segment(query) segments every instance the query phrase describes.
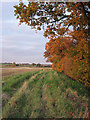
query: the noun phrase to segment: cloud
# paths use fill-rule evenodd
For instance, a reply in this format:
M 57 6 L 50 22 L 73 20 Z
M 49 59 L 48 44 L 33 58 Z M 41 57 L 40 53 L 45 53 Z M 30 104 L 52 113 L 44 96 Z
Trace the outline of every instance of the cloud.
M 1 2 L 19 2 L 21 0 L 1 0 Z M 23 2 L 27 2 L 29 0 L 22 0 Z
M 13 24 L 14 24 L 19 21 L 12 19 L 8 20 L 10 19 L 6 20 L 3 20 L 2 23 Z
M 14 24 L 13 26 L 12 23 L 4 24 L 6 25 L 4 26 L 3 27 L 3 38 L 2 42 L 3 46 L 2 48 L 3 52 L 3 61 L 7 60 L 8 61 L 15 61 L 20 62 L 22 58 L 22 62 L 23 62 L 27 61 L 33 63 L 31 62 L 36 62 L 45 63 L 45 59 L 44 59 L 43 55 L 45 48 L 45 44 L 47 40 L 43 36 L 43 32 L 41 31 L 37 33 L 35 33 L 35 30 L 30 30 L 32 29 L 23 26 L 19 26 L 18 28 L 18 26 Z M 11 26 L 9 25 L 11 24 Z
M 43 55 L 43 54 L 45 50 L 45 45 L 48 40 L 49 39 L 44 38 L 43 33 L 43 31 L 38 31 L 36 34 L 35 29 L 32 29 L 28 26 L 24 24 L 23 24 L 19 26 L 18 25 L 19 22 L 16 19 L 14 15 L 13 8 L 14 10 L 13 5 L 17 4 L 13 2 L 14 3 L 10 2 L 12 3 L 3 3 L 2 6 L 2 27 L 3 25 L 2 30 L 2 52 L 3 56 L 2 58 L 3 62 L 14 62 L 12 61 L 19 62 L 26 62 L 33 63 L 31 62 L 40 63 L 46 63 L 44 58 Z

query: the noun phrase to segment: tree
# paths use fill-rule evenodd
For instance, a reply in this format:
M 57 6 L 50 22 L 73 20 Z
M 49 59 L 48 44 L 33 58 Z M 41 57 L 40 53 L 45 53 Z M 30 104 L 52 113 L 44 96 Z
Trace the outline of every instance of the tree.
M 26 24 L 30 26 L 35 29 L 39 30 L 44 29 L 44 25 L 46 27 L 44 31 L 44 36 L 49 38 L 50 40 L 46 45 L 46 52 L 45 50 L 44 55 L 47 59 L 47 61 L 49 61 L 53 63 L 52 65 L 53 69 L 57 70 L 60 72 L 64 71 L 66 62 L 69 58 L 71 62 L 73 67 L 69 66 L 70 68 L 69 76 L 73 77 L 78 80 L 83 82 L 85 85 L 89 86 L 90 84 L 89 80 L 88 79 L 88 54 L 88 46 L 89 42 L 88 40 L 88 36 L 89 28 L 88 30 L 89 24 L 89 17 L 90 11 L 89 13 L 90 6 L 89 2 L 29 2 L 28 5 L 26 5 L 22 2 L 20 2 L 19 5 L 14 6 L 15 10 L 15 15 L 17 19 L 19 19 L 20 24 L 24 22 Z M 70 29 L 72 26 L 72 30 Z
M 89 12 L 88 10 L 90 6 L 89 7 L 89 2 L 74 2 L 70 3 L 62 2 L 29 2 L 28 5 L 26 5 L 22 2 L 20 2 L 19 5 L 13 6 L 15 7 L 15 11 L 14 11 L 17 18 L 18 19 L 20 20 L 20 24 L 24 22 L 28 25 L 29 25 L 33 28 L 35 28 L 39 30 L 41 30 L 41 26 L 47 25 L 47 28 L 44 33 L 45 36 L 50 36 L 52 34 L 57 35 L 64 35 L 67 31 L 70 26 L 73 26 L 74 30 L 80 30 L 81 28 L 85 30 L 86 34 L 87 33 L 87 29 L 86 28 L 88 24 L 89 16 Z M 63 24 L 63 28 L 62 26 Z
M 12 67 L 15 67 L 16 65 L 16 63 L 14 61 L 12 64 Z
M 33 63 L 32 62 L 32 66 L 35 66 L 37 64 Z
M 41 67 L 41 64 L 39 63 L 38 62 L 37 67 Z

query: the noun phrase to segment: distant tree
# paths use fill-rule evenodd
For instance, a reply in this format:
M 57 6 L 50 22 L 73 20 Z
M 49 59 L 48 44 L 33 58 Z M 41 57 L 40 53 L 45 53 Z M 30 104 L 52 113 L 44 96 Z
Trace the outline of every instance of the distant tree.
M 21 66 L 21 64 L 19 63 L 20 68 Z
M 16 64 L 16 66 L 19 66 L 19 64 Z
M 35 66 L 37 64 L 33 63 L 32 62 L 32 66 Z
M 41 67 L 41 64 L 39 63 L 38 62 L 37 67 Z
M 12 64 L 12 67 L 15 67 L 16 65 L 16 63 L 14 61 Z

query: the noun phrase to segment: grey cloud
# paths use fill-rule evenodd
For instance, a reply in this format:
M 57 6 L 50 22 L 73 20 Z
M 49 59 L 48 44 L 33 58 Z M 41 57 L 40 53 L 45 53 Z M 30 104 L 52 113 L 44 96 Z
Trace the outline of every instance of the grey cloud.
M 49 39 L 44 38 L 43 35 L 43 31 L 39 31 L 36 33 L 35 34 L 35 30 L 30 28 L 29 26 L 23 24 L 20 26 L 18 26 L 18 22 L 15 17 L 14 14 L 13 10 L 13 5 L 15 5 L 15 3 L 3 3 L 2 10 L 3 10 L 2 23 L 3 28 L 2 29 L 2 51 L 3 57 L 2 55 L 3 62 L 14 62 L 12 61 L 19 62 L 26 62 L 33 63 L 31 62 L 42 63 L 46 63 L 45 60 L 44 56 L 43 58 L 43 53 L 45 50 L 45 45 L 48 40 Z

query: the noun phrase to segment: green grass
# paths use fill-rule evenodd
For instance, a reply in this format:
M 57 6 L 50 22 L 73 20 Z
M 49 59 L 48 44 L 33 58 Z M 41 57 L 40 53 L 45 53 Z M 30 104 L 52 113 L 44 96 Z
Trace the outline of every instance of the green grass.
M 39 72 L 30 72 L 32 73 L 29 72 L 24 74 L 19 75 L 15 75 L 4 79 L 3 82 L 4 80 L 5 84 L 3 87 L 3 91 L 8 93 L 9 94 L 14 93 L 12 92 L 18 89 L 16 88 L 20 88 L 24 81 L 28 80 L 31 76 Z
M 33 72 L 26 73 L 22 75 L 18 75 L 10 77 L 4 79 L 5 83 L 3 86 L 3 94 L 7 94 L 7 98 L 6 102 L 4 97 L 3 108 L 3 118 L 87 118 L 88 116 L 89 111 L 88 110 L 88 99 L 89 99 L 88 95 L 88 91 L 85 87 L 85 86 L 77 82 L 72 80 L 66 76 L 65 75 L 53 70 L 49 70 L 48 68 L 48 70 Z

